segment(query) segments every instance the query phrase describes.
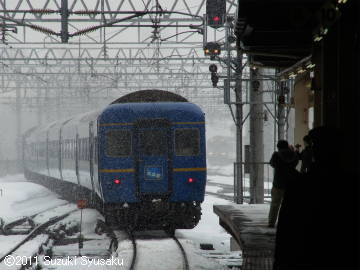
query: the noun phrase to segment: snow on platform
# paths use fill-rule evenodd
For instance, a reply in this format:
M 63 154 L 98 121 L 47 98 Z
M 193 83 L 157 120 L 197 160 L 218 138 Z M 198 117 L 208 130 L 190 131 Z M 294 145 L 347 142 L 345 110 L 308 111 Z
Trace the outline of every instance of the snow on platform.
M 229 205 L 214 205 L 213 210 L 219 217 L 220 223 L 235 239 L 237 241 L 243 252 L 244 261 L 242 270 L 251 269 L 271 269 L 272 267 L 275 244 L 275 228 L 268 228 L 268 222 L 269 204 L 263 204 L 241 205 L 231 204 Z
M 230 237 L 223 228 L 219 226 L 217 217 L 213 212 L 213 204 L 220 204 L 224 205 L 230 203 L 229 201 L 209 195 L 205 195 L 205 200 L 201 206 L 202 208 L 202 214 L 201 219 L 199 223 L 194 229 L 188 230 L 187 229 L 181 230 L 176 230 L 176 234 L 179 238 L 183 238 L 190 239 L 199 247 L 201 243 L 209 243 L 213 245 L 216 250 L 223 252 L 229 251 L 230 247 Z

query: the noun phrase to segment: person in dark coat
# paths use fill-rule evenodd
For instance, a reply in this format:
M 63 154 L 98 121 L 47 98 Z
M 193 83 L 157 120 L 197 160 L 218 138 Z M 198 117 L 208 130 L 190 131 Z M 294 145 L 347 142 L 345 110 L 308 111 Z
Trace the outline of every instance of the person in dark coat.
M 314 162 L 307 173 L 303 174 L 294 172 L 293 181 L 286 182 L 284 197 L 280 211 L 277 229 L 273 270 L 352 270 L 359 269 L 356 264 L 357 252 L 357 228 L 357 213 L 355 205 L 356 191 L 354 184 L 357 178 L 346 173 L 341 168 L 340 162 L 343 142 L 340 132 L 336 129 L 327 127 L 318 127 L 310 131 L 309 135 L 312 142 L 312 147 Z
M 300 155 L 301 165 L 300 172 L 304 173 L 308 172 L 313 162 L 313 155 L 311 145 L 311 140 L 309 135 L 303 136 L 304 148 L 300 153 Z
M 279 210 L 284 193 L 286 182 L 291 180 L 291 172 L 296 166 L 298 162 L 298 156 L 289 146 L 287 141 L 283 140 L 279 140 L 277 144 L 278 151 L 274 152 L 270 160 L 270 164 L 274 169 L 274 173 L 273 184 L 271 192 L 271 202 L 268 221 L 268 227 L 274 227 L 277 219 Z
M 307 193 L 304 207 L 304 225 L 302 229 L 304 245 L 304 260 L 301 260 L 299 268 L 313 270 L 350 270 L 359 269 L 355 261 L 359 252 L 356 247 L 358 225 L 356 225 L 358 216 L 358 212 L 356 208 L 356 176 L 348 174 L 341 165 L 341 156 L 346 153 L 346 144 L 340 130 L 330 127 L 323 126 L 312 129 L 309 133 L 312 143 L 314 162 L 309 171 L 305 176 L 303 180 L 311 186 Z

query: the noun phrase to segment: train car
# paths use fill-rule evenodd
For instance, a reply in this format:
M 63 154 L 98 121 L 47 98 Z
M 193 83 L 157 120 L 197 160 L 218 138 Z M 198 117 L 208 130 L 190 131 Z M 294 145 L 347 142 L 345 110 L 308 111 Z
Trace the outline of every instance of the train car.
M 171 231 L 181 228 L 192 228 L 196 226 L 201 216 L 201 204 L 204 198 L 206 180 L 205 121 L 204 114 L 198 106 L 189 102 L 185 98 L 170 92 L 158 90 L 142 90 L 123 96 L 102 110 L 84 114 L 59 122 L 55 122 L 43 127 L 33 128 L 24 135 L 24 156 L 25 176 L 29 179 L 51 188 L 69 200 L 86 199 L 103 213 L 108 224 L 115 226 L 136 229 L 165 229 Z

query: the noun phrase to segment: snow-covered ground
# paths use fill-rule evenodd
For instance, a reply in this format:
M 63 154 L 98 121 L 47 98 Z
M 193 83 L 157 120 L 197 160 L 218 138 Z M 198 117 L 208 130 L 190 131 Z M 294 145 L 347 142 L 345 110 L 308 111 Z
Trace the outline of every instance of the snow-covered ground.
M 49 209 L 63 209 L 64 213 L 70 207 L 64 207 L 65 201 L 60 199 L 58 195 L 39 185 L 32 183 L 26 181 L 22 175 L 13 175 L 0 178 L 0 217 L 5 221 L 10 221 L 23 216 L 28 216 Z M 190 265 L 190 269 L 226 269 L 215 261 L 205 257 L 199 247 L 200 243 L 212 244 L 217 251 L 222 252 L 228 252 L 230 244 L 230 236 L 220 227 L 218 218 L 213 212 L 213 204 L 227 204 L 231 202 L 210 195 L 206 195 L 204 203 L 202 205 L 202 217 L 200 222 L 197 227 L 191 230 L 177 230 L 176 235 L 184 246 L 188 255 Z M 181 269 L 181 253 L 173 240 L 169 239 L 142 239 L 138 241 L 139 249 L 137 269 L 145 269 L 149 270 L 153 269 L 162 270 Z M 90 209 L 84 209 L 83 214 L 82 233 L 86 239 L 91 239 L 91 241 L 85 241 L 82 255 L 91 254 L 94 249 L 98 252 L 106 250 L 107 244 L 104 236 L 100 236 L 94 233 L 95 224 L 99 214 L 96 210 Z M 21 240 L 24 236 L 0 236 L 0 258 L 7 251 L 17 242 Z M 126 269 L 132 255 L 132 247 L 128 241 L 124 241 L 120 243 L 118 258 L 123 259 L 124 269 Z M 82 259 L 77 256 L 78 264 L 65 267 L 52 265 L 50 269 L 113 269 L 103 266 L 86 264 L 81 266 Z M 67 223 L 80 220 L 80 211 L 76 211 L 66 218 L 63 222 Z M 78 244 L 66 245 L 67 254 L 78 255 Z M 54 215 L 54 211 L 48 211 L 43 215 L 43 219 Z M 0 270 L 6 270 L 11 269 L 0 264 Z M 60 249 L 55 247 L 56 252 L 61 253 Z M 210 187 L 214 192 L 216 187 Z
M 7 176 L 0 178 L 0 218 L 7 222 L 26 216 L 30 216 L 39 212 L 57 207 L 66 203 L 66 201 L 62 200 L 55 194 L 46 188 L 33 183 L 27 182 L 23 175 L 19 174 L 17 175 Z

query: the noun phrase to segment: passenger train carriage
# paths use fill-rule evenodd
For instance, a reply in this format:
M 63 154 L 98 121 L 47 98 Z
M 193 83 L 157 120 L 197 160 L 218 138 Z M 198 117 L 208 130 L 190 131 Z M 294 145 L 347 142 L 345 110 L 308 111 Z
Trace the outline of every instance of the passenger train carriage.
M 71 200 L 86 198 L 96 207 L 104 213 L 107 223 L 121 227 L 131 227 L 135 229 L 163 229 L 172 230 L 180 228 L 194 228 L 200 219 L 201 213 L 200 205 L 204 198 L 206 179 L 205 130 L 204 114 L 199 107 L 180 96 L 169 92 L 158 90 L 143 90 L 126 95 L 118 99 L 101 111 L 86 113 L 61 122 L 56 122 L 43 127 L 37 127 L 30 130 L 24 135 L 24 156 L 25 174 L 27 178 L 50 188 Z

